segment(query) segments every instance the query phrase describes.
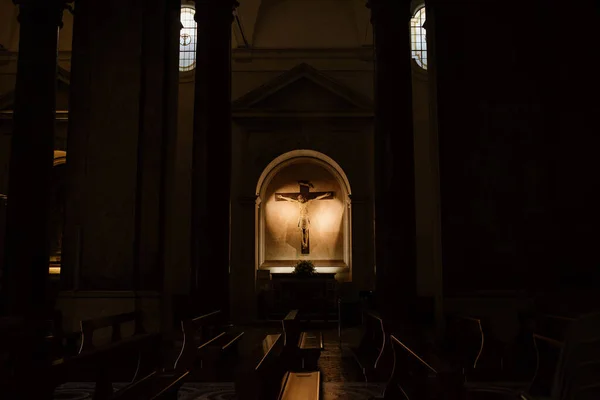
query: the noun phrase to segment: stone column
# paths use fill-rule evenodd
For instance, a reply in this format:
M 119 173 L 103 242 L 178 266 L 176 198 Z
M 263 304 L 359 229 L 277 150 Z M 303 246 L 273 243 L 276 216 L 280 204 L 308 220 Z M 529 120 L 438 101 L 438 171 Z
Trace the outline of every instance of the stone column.
M 151 0 L 122 4 L 117 0 L 108 0 L 101 2 L 79 2 L 75 9 L 68 157 L 69 190 L 66 221 L 60 307 L 70 324 L 81 319 L 113 314 L 137 309 L 142 311 L 146 330 L 155 331 L 162 325 L 163 334 L 173 325 L 169 322 L 171 310 L 171 274 L 165 272 L 176 246 L 172 241 L 173 185 L 176 163 L 179 17 L 180 4 L 179 0 Z
M 197 41 L 193 141 L 192 204 L 192 297 L 194 301 L 193 310 L 202 311 L 220 309 L 226 312 L 229 307 L 230 192 L 231 172 L 231 24 L 233 20 L 233 12 L 238 3 L 233 0 L 196 0 Z
M 426 23 L 423 27 L 426 29 L 427 41 L 428 75 L 429 86 L 430 136 L 430 158 L 432 173 L 432 177 L 431 181 L 435 214 L 433 216 L 433 259 L 435 320 L 436 334 L 439 339 L 443 338 L 445 323 L 443 301 L 443 277 L 442 254 L 441 225 L 440 191 L 439 149 L 438 130 L 437 99 L 437 73 L 435 31 L 436 26 L 435 21 L 436 7 L 440 7 L 435 0 L 429 0 L 426 6 Z
M 16 2 L 19 8 L 20 35 L 14 109 L 14 129 L 11 142 L 7 218 L 6 257 L 5 274 L 3 278 L 3 296 L 5 312 L 10 315 L 25 315 L 38 318 L 48 311 L 45 306 L 49 259 L 49 242 L 48 238 L 50 185 L 53 165 L 54 135 L 56 91 L 58 30 L 62 23 L 63 1 L 55 0 L 23 0 Z
M 148 245 L 148 252 L 156 252 L 149 239 L 156 234 L 154 226 L 142 240 L 139 235 L 140 216 L 157 224 L 156 202 L 147 200 L 151 211 L 138 209 L 138 199 L 151 196 L 152 189 L 145 185 L 146 174 L 151 173 L 155 160 L 146 156 L 145 151 L 152 147 L 152 140 L 156 140 L 156 132 L 145 128 L 158 122 L 148 116 L 147 106 L 154 106 L 151 90 L 145 92 L 148 76 L 154 77 L 151 67 L 142 76 L 142 63 L 148 65 L 147 55 L 152 36 L 143 41 L 143 34 L 150 34 L 143 21 L 148 15 L 141 1 L 104 0 L 76 2 L 74 15 L 69 114 L 67 167 L 67 187 L 61 280 L 62 291 L 58 301 L 58 307 L 64 314 L 64 329 L 76 331 L 79 320 L 131 311 L 139 307 L 139 293 L 138 270 L 150 271 L 151 282 L 157 282 L 155 260 L 150 261 L 138 251 L 138 244 Z M 152 111 L 160 117 L 162 111 L 156 108 Z M 157 44 L 155 51 L 159 53 L 163 50 Z M 152 82 L 157 88 L 162 82 Z M 152 296 L 158 297 L 156 289 Z
M 411 57 L 410 40 L 410 0 L 370 0 L 367 5 L 371 10 L 371 18 L 374 34 L 375 60 L 374 83 L 375 105 L 375 211 L 376 285 L 378 306 L 383 313 L 389 312 L 400 318 L 413 308 L 416 297 L 416 234 L 415 211 L 415 180 Z

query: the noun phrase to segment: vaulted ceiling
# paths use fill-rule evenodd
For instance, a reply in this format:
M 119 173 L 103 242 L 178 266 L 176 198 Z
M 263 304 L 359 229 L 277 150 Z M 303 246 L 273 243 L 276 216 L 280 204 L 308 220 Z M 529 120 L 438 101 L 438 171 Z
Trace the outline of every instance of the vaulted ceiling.
M 372 44 L 372 34 L 369 16 L 369 11 L 365 6 L 365 0 L 241 0 L 238 8 L 239 24 L 234 23 L 235 47 L 273 48 L 321 48 L 358 47 Z

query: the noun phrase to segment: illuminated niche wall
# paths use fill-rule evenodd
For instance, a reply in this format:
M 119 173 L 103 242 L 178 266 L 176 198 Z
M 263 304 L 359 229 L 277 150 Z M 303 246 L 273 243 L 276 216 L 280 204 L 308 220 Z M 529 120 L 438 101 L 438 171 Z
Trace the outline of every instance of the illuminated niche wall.
M 258 194 L 257 207 L 257 263 L 259 268 L 268 268 L 275 272 L 282 268 L 286 269 L 292 267 L 298 260 L 305 259 L 312 260 L 320 271 L 339 272 L 350 267 L 350 230 L 351 226 L 349 186 L 346 179 L 338 165 L 334 166 L 327 162 L 326 156 L 322 155 L 323 159 L 299 156 L 291 158 L 272 167 L 266 175 Z M 296 198 L 301 191 L 299 181 L 310 182 L 311 187 L 306 187 L 313 198 L 319 193 L 332 193 L 334 198 L 312 199 L 307 206 L 309 222 L 309 254 L 302 254 L 301 248 L 302 238 L 302 230 L 298 225 L 300 214 L 300 206 L 296 202 L 277 200 L 277 194 L 288 194 L 287 198 Z

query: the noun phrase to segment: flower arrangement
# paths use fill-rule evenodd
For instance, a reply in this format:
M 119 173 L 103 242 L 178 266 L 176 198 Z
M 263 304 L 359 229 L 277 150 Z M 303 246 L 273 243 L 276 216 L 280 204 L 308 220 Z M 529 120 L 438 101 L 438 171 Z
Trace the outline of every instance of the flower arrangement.
M 309 260 L 302 260 L 298 262 L 294 268 L 294 272 L 292 272 L 298 276 L 312 276 L 317 274 L 316 269 L 313 263 Z

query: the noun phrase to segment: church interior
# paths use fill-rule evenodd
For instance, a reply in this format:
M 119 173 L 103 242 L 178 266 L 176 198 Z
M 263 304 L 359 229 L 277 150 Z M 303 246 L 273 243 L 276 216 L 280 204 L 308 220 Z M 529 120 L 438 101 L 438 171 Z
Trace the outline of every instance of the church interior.
M 362 399 L 433 400 L 600 400 L 600 164 L 600 63 L 597 43 L 600 9 L 593 0 L 574 2 L 471 0 L 0 0 L 0 398 L 5 399 L 355 400 Z

